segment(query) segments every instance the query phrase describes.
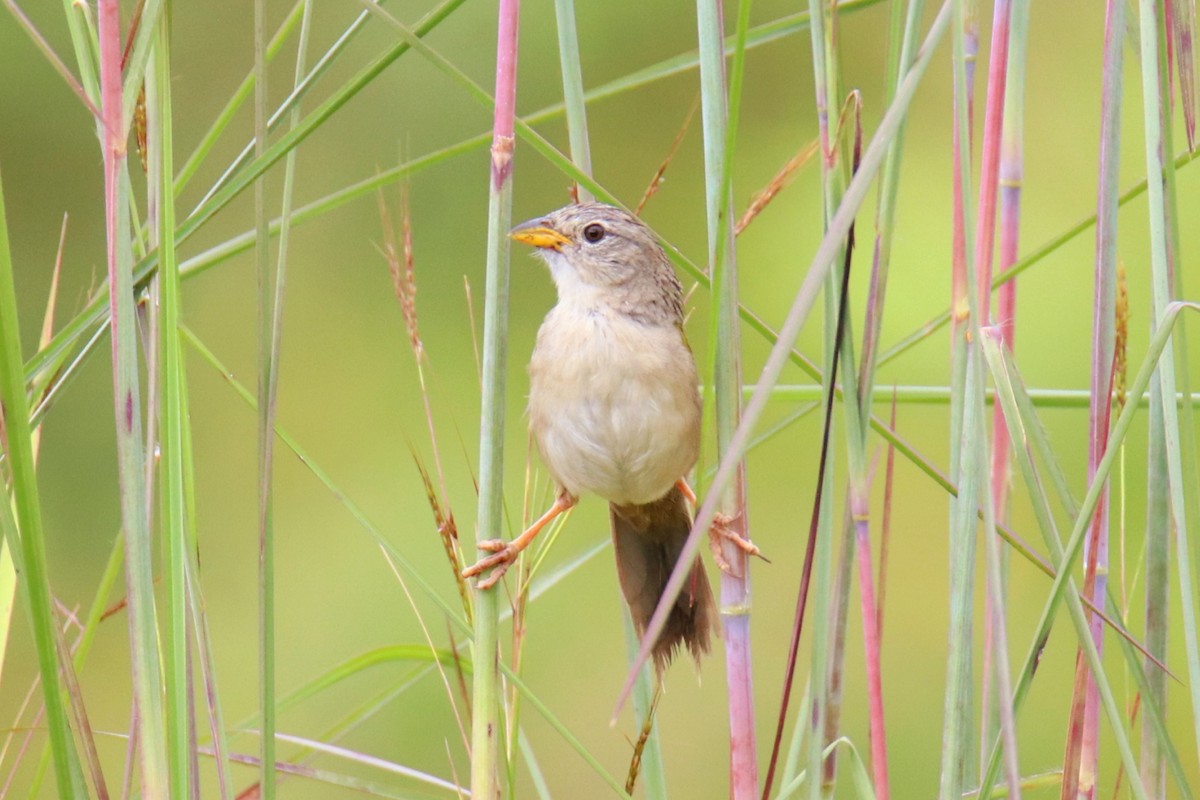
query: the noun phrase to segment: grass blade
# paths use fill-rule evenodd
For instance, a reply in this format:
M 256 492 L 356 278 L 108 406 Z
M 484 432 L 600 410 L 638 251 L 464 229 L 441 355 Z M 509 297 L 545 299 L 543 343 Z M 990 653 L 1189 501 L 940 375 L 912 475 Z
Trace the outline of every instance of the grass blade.
M 34 460 L 28 400 L 26 395 L 19 336 L 16 294 L 3 193 L 0 183 L 0 398 L 3 402 L 3 422 L 8 468 L 11 475 L 15 519 L 6 499 L 0 503 L 3 533 L 22 579 L 32 627 L 58 786 L 78 797 L 86 797 L 86 790 L 69 725 L 58 678 L 59 668 L 55 645 L 56 628 L 47 569 L 41 510 Z

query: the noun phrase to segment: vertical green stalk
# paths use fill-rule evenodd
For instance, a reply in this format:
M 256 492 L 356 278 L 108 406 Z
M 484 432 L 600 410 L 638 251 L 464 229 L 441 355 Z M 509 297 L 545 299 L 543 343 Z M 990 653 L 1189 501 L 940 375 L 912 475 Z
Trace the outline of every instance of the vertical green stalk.
M 590 177 L 592 173 L 591 159 L 577 30 L 575 16 L 574 0 L 555 0 L 555 5 L 561 70 L 571 158 L 580 172 Z M 588 202 L 595 198 L 585 187 L 576 185 L 578 202 Z
M 510 247 L 507 238 L 511 217 L 519 0 L 500 0 L 496 60 L 496 87 L 489 192 L 488 242 L 485 289 L 477 542 L 499 537 L 503 528 L 502 495 Z M 472 796 L 480 800 L 495 800 L 499 795 L 499 654 L 497 636 L 498 610 L 498 590 L 494 587 L 477 592 L 474 617 L 472 753 L 471 778 Z
M 1163 125 L 1164 117 L 1169 120 L 1169 98 L 1161 88 L 1165 84 L 1160 72 L 1165 61 L 1161 41 L 1161 4 L 1151 0 L 1140 0 L 1141 60 L 1146 171 L 1148 184 L 1153 309 L 1151 324 L 1160 324 L 1172 299 L 1168 206 L 1175 208 L 1174 198 L 1167 196 L 1170 131 Z M 1170 498 L 1170 507 L 1177 548 L 1176 566 L 1179 571 L 1182 617 L 1194 731 L 1200 736 L 1200 642 L 1198 638 L 1194 585 L 1192 580 L 1187 521 L 1188 502 L 1185 484 L 1179 415 L 1176 396 L 1175 340 L 1171 337 L 1158 364 L 1157 378 L 1163 418 L 1163 434 Z
M 139 759 L 143 794 L 154 799 L 169 797 L 165 731 L 163 723 L 162 685 L 154 593 L 152 546 L 147 513 L 145 480 L 143 470 L 143 442 L 134 301 L 129 204 L 130 186 L 125 165 L 127 130 L 123 127 L 119 3 L 115 0 L 99 0 L 98 9 L 101 90 L 104 131 L 105 196 L 109 293 L 118 466 L 123 531 L 126 545 L 126 567 L 132 670 L 141 754 Z
M 822 796 L 829 774 L 823 767 L 825 760 L 824 747 L 831 723 L 830 715 L 837 715 L 829 706 L 837 696 L 831 685 L 830 668 L 837 661 L 831 640 L 840 605 L 832 601 L 832 509 L 834 462 L 830 457 L 825 464 L 824 491 L 821 496 L 813 565 L 815 574 L 811 673 L 814 678 L 812 729 L 808 742 L 808 796 L 814 800 Z M 837 64 L 835 20 L 837 12 L 827 12 L 827 3 L 811 0 L 808 4 L 815 99 L 821 154 L 824 224 L 827 234 L 834 213 L 842 199 L 844 180 L 838 165 L 838 148 L 830 133 L 830 105 L 840 98 L 840 75 Z M 824 302 L 825 342 L 825 375 L 823 393 L 833 393 L 833 367 L 837 336 L 836 323 L 838 316 L 838 270 L 842 265 L 845 243 L 839 241 L 833 259 L 833 266 L 825 281 Z M 827 417 L 827 424 L 832 425 L 832 417 Z
M 972 398 L 970 390 L 975 384 L 970 377 L 976 364 L 968 333 L 976 300 L 972 284 L 973 231 L 972 227 L 970 122 L 971 98 L 967 27 L 970 21 L 966 0 L 955 0 L 953 45 L 955 213 L 954 333 L 952 337 L 951 470 L 951 479 L 958 487 L 958 496 L 951 501 L 949 548 L 950 590 L 950 612 L 941 773 L 939 797 L 943 800 L 957 800 L 964 788 L 972 727 L 972 681 L 973 607 L 978 483 L 972 451 L 974 414 L 982 409 L 981 398 Z
M 1018 253 L 1023 170 L 1023 134 L 1025 70 L 1027 44 L 1028 2 L 1013 0 L 1011 12 L 1010 40 L 1000 137 L 999 169 L 999 271 L 1007 271 L 1017 260 Z M 1010 714 L 1009 693 L 1003 692 L 992 679 L 996 671 L 1008 669 L 1006 645 L 1003 653 L 997 653 L 997 638 L 1006 637 L 1002 612 L 992 608 L 993 593 L 1003 604 L 1007 594 L 1007 550 L 1000 554 L 998 585 L 990 588 L 986 600 L 988 625 L 985 630 L 983 698 L 980 729 L 981 766 L 993 739 L 1000 730 L 997 723 Z M 1001 404 L 995 403 L 992 412 L 992 452 L 989 466 L 992 514 L 1002 523 L 1008 519 L 1011 456 L 1005 418 Z M 1013 349 L 1015 337 L 1016 279 L 1000 285 L 995 324 L 1006 347 Z M 986 532 L 994 529 L 985 525 Z
M 1149 653 L 1165 662 L 1168 650 L 1169 634 L 1171 524 L 1163 415 L 1159 384 L 1156 380 L 1150 387 L 1150 404 L 1147 427 L 1148 446 L 1146 486 L 1145 567 L 1145 590 L 1146 598 L 1144 643 Z M 1165 800 L 1167 795 L 1165 753 L 1149 715 L 1142 719 L 1140 770 L 1147 796 L 1153 800 Z M 1164 711 L 1167 707 L 1168 676 L 1145 658 L 1148 698 Z M 1113 5 L 1123 5 L 1123 0 L 1112 0 Z
M 12 526 L 8 498 L 0 498 L 0 512 L 5 518 L 4 531 L 6 540 L 20 571 L 30 615 L 59 790 L 83 797 L 86 793 L 60 687 L 58 662 L 55 649 L 55 621 L 47 571 L 40 503 L 34 459 L 28 399 L 25 388 L 13 271 L 2 188 L 0 183 L 0 401 L 3 405 L 2 417 L 7 439 L 7 451 L 17 526 Z
M 272 343 L 272 298 L 271 287 L 269 221 L 266 211 L 266 193 L 265 176 L 260 175 L 255 182 L 256 258 L 258 317 L 258 448 L 259 630 L 260 657 L 259 676 L 261 726 L 260 753 L 260 787 L 263 800 L 274 800 L 276 783 L 275 768 L 276 755 L 274 538 L 273 521 L 273 441 L 274 393 L 276 368 Z M 254 29 L 255 81 L 255 157 L 261 159 L 267 150 L 268 119 L 267 108 L 268 89 L 266 67 L 266 0 L 256 0 Z
M 745 43 L 751 0 L 740 0 L 732 81 L 726 86 L 723 15 L 720 0 L 697 0 L 701 93 L 705 161 L 707 222 L 710 272 L 715 301 L 710 326 L 710 351 L 713 355 L 712 380 L 714 391 L 718 459 L 726 456 L 740 416 L 741 372 L 736 253 L 730 213 L 733 157 L 741 83 L 745 59 Z M 730 797 L 752 799 L 758 795 L 758 781 L 750 637 L 750 588 L 749 559 L 735 544 L 723 541 L 721 551 L 733 574 L 722 570 L 720 611 L 725 641 L 727 690 L 730 731 Z M 746 539 L 745 466 L 740 460 L 730 487 L 719 495 L 719 506 L 732 534 Z
M 1107 447 L 1112 405 L 1116 319 L 1118 176 L 1122 87 L 1121 73 L 1123 57 L 1123 1 L 1107 3 L 1097 214 L 1090 390 L 1088 455 L 1089 481 L 1094 480 L 1095 470 Z M 1079 797 L 1095 797 L 1098 770 L 1100 709 L 1098 691 L 1093 678 L 1088 674 L 1084 690 L 1081 724 L 1076 765 L 1069 763 L 1063 767 L 1078 774 L 1064 776 L 1068 784 L 1076 781 Z M 1109 489 L 1106 481 L 1101 492 L 1097 512 L 1092 524 L 1092 534 L 1085 543 L 1085 571 L 1091 579 L 1092 603 L 1102 608 L 1107 593 L 1109 520 Z M 1090 620 L 1091 635 L 1098 651 L 1103 652 L 1104 622 L 1094 613 Z
M 151 161 L 150 180 L 156 184 L 154 213 L 157 217 L 157 235 L 160 263 L 161 317 L 159 346 L 161 391 L 160 493 L 167 609 L 165 644 L 167 744 L 171 797 L 188 797 L 189 729 L 187 708 L 189 695 L 187 598 L 184 568 L 186 561 L 186 528 L 184 518 L 182 441 L 182 382 L 183 362 L 178 332 L 181 301 L 174 235 L 175 225 L 172 105 L 171 101 L 170 18 L 169 9 L 159 17 L 147 89 Z

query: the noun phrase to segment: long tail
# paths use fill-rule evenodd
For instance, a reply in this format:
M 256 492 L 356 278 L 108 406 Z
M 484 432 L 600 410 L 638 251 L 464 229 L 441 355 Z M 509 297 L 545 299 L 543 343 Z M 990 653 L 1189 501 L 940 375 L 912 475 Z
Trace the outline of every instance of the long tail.
M 638 633 L 643 634 L 679 557 L 692 523 L 685 499 L 677 488 L 673 489 L 660 500 L 644 505 L 622 506 L 610 503 L 613 539 L 620 583 Z M 692 565 L 689 578 L 677 599 L 653 652 L 656 668 L 661 673 L 669 664 L 677 649 L 685 645 L 698 664 L 702 655 L 710 651 L 710 635 L 716 632 L 717 616 L 715 602 L 702 562 L 697 558 Z

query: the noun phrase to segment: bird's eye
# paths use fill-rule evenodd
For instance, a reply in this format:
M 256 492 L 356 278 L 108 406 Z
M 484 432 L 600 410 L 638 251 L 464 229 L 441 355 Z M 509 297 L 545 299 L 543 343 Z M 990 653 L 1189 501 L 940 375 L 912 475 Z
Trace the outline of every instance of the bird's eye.
M 583 236 L 586 241 L 590 243 L 596 243 L 602 240 L 606 234 L 605 228 L 600 223 L 593 223 L 586 226 L 583 230 Z

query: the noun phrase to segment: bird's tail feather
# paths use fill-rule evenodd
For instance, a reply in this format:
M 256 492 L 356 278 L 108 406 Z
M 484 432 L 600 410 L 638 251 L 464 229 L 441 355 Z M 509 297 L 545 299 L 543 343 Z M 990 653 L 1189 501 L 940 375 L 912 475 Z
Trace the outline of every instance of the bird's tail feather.
M 639 635 L 643 634 L 679 557 L 693 522 L 685 500 L 679 488 L 673 488 L 662 499 L 643 505 L 623 506 L 610 503 L 613 539 L 621 587 Z M 701 561 L 697 556 L 691 567 L 689 578 L 674 604 L 667 622 L 654 647 L 653 654 L 657 670 L 662 673 L 679 647 L 686 647 L 698 664 L 702 655 L 710 651 L 710 636 L 717 632 L 717 613 L 714 597 Z

